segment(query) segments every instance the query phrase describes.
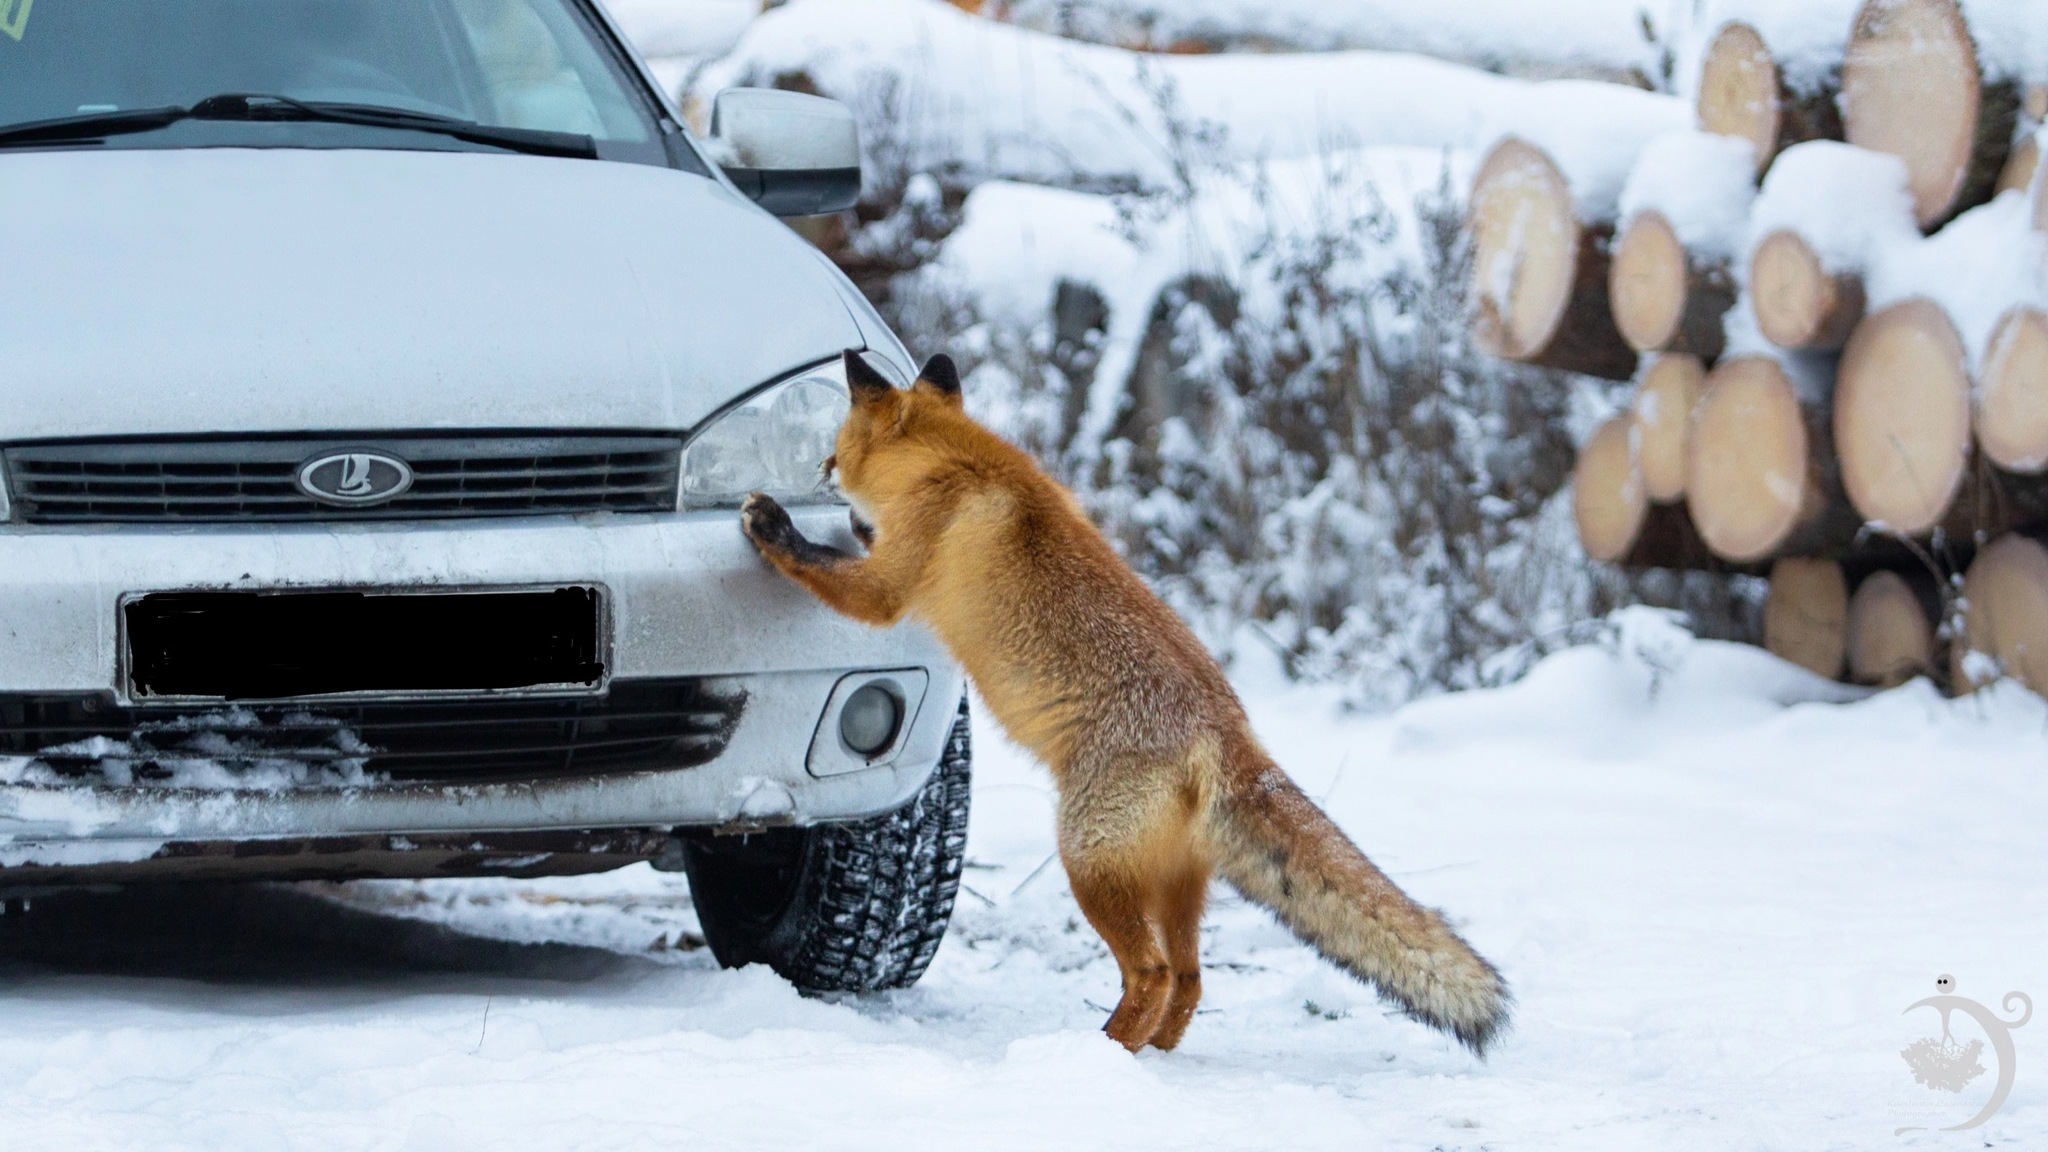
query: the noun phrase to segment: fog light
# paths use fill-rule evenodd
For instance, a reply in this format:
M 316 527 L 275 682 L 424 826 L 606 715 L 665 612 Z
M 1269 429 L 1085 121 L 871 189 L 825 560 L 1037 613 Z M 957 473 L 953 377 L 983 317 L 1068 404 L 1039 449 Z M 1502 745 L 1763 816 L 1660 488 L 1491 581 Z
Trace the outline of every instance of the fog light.
M 896 696 L 881 685 L 872 683 L 858 689 L 847 698 L 840 712 L 840 736 L 849 750 L 863 757 L 872 757 L 888 749 L 894 741 L 902 720 L 902 705 Z

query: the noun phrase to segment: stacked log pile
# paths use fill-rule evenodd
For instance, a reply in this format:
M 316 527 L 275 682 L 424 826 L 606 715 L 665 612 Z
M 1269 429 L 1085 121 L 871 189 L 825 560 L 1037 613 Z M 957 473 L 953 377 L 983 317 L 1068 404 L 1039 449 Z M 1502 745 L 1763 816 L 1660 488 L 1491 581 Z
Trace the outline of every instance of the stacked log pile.
M 1852 22 L 1839 68 L 1796 89 L 1756 28 L 1731 22 L 1709 41 L 1698 75 L 1697 132 L 1654 142 L 1640 154 L 1615 222 L 1573 218 L 1571 189 L 1539 148 L 1503 140 L 1479 170 L 1472 198 L 1475 338 L 1498 355 L 1633 383 L 1633 401 L 1585 443 L 1574 478 L 1574 508 L 1584 548 L 1594 560 L 1634 567 L 1732 570 L 1769 576 L 1764 640 L 1773 651 L 1822 675 L 1884 686 L 1925 674 L 1965 692 L 2003 675 L 2048 693 L 2048 356 L 2047 79 L 1992 72 L 1955 0 L 1866 0 Z

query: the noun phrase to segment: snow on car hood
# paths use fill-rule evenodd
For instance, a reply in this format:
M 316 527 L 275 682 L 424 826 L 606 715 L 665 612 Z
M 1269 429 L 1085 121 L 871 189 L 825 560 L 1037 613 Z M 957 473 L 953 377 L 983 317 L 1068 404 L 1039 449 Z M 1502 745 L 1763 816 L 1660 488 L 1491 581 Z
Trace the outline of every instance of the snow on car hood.
M 0 440 L 138 434 L 495 428 L 687 428 L 751 385 L 864 342 L 834 272 L 800 238 L 711 179 L 645 165 L 480 153 L 208 149 L 15 152 L 0 162 Z

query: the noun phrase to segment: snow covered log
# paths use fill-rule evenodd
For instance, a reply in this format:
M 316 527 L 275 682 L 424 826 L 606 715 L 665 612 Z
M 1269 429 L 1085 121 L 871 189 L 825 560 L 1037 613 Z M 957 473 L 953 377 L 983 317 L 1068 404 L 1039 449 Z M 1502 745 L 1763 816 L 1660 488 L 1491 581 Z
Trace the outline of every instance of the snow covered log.
M 1645 357 L 1644 369 L 1630 410 L 1637 465 L 1647 499 L 1661 504 L 1681 500 L 1685 493 L 1687 429 L 1705 378 L 1705 369 L 1699 357 L 1683 353 L 1662 353 Z
M 1619 381 L 1632 378 L 1639 358 L 1616 328 L 1609 295 L 1611 231 L 1605 226 L 1582 222 L 1564 174 L 1543 150 L 1517 137 L 1500 140 L 1482 163 L 1474 181 L 1468 217 L 1473 243 L 1471 301 L 1475 343 L 1490 355 Z
M 1811 245 L 1795 231 L 1780 229 L 1765 236 L 1750 258 L 1750 297 L 1758 326 L 1766 338 L 1780 347 L 1805 350 L 1828 350 L 1843 346 L 1864 314 L 1866 298 L 1861 276 L 1855 271 L 1830 271 Z
M 1577 76 L 1643 84 L 1658 71 L 1657 47 L 1643 36 L 1639 0 L 1580 0 L 1568 6 L 1507 2 L 1422 5 L 1409 0 L 1002 0 L 982 0 L 982 12 L 1027 27 L 1092 42 L 1167 52 L 1198 47 L 1221 51 L 1327 51 L 1363 49 L 1420 53 L 1518 76 Z
M 1619 563 L 1635 544 L 1649 507 L 1643 480 L 1637 468 L 1633 446 L 1633 423 L 1629 414 L 1619 414 L 1605 421 L 1580 449 L 1572 474 L 1573 514 L 1581 543 L 1590 559 L 1610 563 Z
M 1843 130 L 1837 102 L 1838 90 L 1832 72 L 1822 81 L 1796 89 L 1756 28 L 1742 21 L 1730 21 L 1722 26 L 1709 43 L 1702 60 L 1696 105 L 1699 126 L 1705 131 L 1748 141 L 1753 148 L 1755 173 L 1761 177 L 1778 154 L 1792 145 L 1815 139 L 1840 140 Z
M 1910 537 L 1942 525 L 1951 539 L 1985 539 L 2042 515 L 2043 478 L 2001 471 L 1996 456 L 1975 462 L 1971 442 L 1996 444 L 1999 456 L 2025 465 L 2037 452 L 2039 409 L 2027 399 L 2039 395 L 2040 333 L 2025 318 L 2028 310 L 2048 312 L 2048 284 L 2042 280 L 2048 240 L 2030 229 L 2025 201 L 2012 194 L 1962 214 L 1932 237 L 1884 247 L 1867 280 L 1875 311 L 1859 325 L 1841 361 L 1834 427 L 1845 487 L 1857 507 L 1875 526 Z
M 1973 421 L 1979 450 L 1997 467 L 2019 474 L 2038 474 L 2048 469 L 2048 310 L 2022 304 L 2004 314 L 1992 336 L 1978 384 Z
M 1929 580 L 1910 581 L 1896 571 L 1880 569 L 1865 576 L 1849 600 L 1846 625 L 1846 659 L 1850 681 L 1885 687 L 1896 686 L 1916 676 L 1933 674 L 1935 635 L 1930 600 L 1938 603 Z
M 1932 301 L 1914 297 L 1876 312 L 1860 323 L 1844 351 L 1835 392 L 1833 429 L 1845 492 L 1862 516 L 1887 530 L 1906 536 L 1924 534 L 1942 522 L 1958 492 L 1970 458 L 1970 381 L 1965 347 L 1945 311 Z
M 1962 594 L 1964 605 L 1964 636 L 1953 647 L 1953 684 L 1957 692 L 1969 692 L 2003 676 L 2015 678 L 2038 693 L 2048 694 L 2048 549 L 2035 539 L 2015 534 L 2004 537 L 1981 549 L 1967 571 Z
M 1852 545 L 1862 522 L 1842 494 L 1832 449 L 1826 381 L 1793 377 L 1782 363 L 1768 357 L 1749 355 L 1725 359 L 1708 374 L 1689 428 L 1686 505 L 1702 539 L 1715 555 L 1729 561 L 1748 564 L 1780 555 L 1837 555 Z
M 1751 209 L 1748 304 L 1764 337 L 1781 348 L 1826 351 L 1841 347 L 1866 311 L 1865 275 L 1886 250 L 1919 240 L 1904 164 L 1895 157 L 1835 142 L 1815 141 L 1788 147 L 1768 173 Z
M 1618 206 L 1624 224 L 1613 250 L 1609 290 L 1617 328 L 1632 347 L 1640 351 L 1681 350 L 1710 361 L 1719 355 L 1724 343 L 1722 317 L 1736 300 L 1736 288 L 1729 268 L 1742 246 L 1754 189 L 1750 150 L 1740 139 L 1690 130 L 1659 136 L 1644 148 L 1621 191 Z
M 1843 65 L 1841 103 L 1846 141 L 1901 157 L 1908 167 L 1917 223 L 1930 232 L 1963 210 L 1989 199 L 2012 145 L 2020 107 L 2020 86 L 2012 77 L 1987 73 L 1963 13 L 1954 0 L 1865 0 L 1853 25 Z
M 1101 190 L 1180 188 L 1193 166 L 1276 161 L 1387 146 L 1478 152 L 1508 133 L 1536 142 L 1568 174 L 1583 217 L 1608 220 L 1634 157 L 1653 136 L 1684 127 L 1692 115 L 1684 100 L 1619 85 L 1577 80 L 1523 81 L 1419 55 L 1365 50 L 1308 54 L 1154 55 L 1080 42 L 963 13 L 941 0 L 791 0 L 755 19 L 731 53 L 696 73 L 688 94 L 705 107 L 718 90 L 739 84 L 802 84 L 854 106 L 873 171 L 923 172 L 963 188 L 996 178 Z
M 1630 218 L 1613 247 L 1609 291 L 1616 326 L 1631 347 L 1642 352 L 1665 350 L 1682 351 L 1710 360 L 1718 356 L 1724 344 L 1721 319 L 1736 297 L 1727 262 L 1702 256 L 1687 250 L 1670 221 L 1659 211 L 1645 210 Z
M 1777 560 L 1771 567 L 1764 616 L 1765 649 L 1782 658 L 1828 679 L 1841 678 L 1847 648 L 1849 593 L 1841 564 L 1829 559 L 1792 557 Z

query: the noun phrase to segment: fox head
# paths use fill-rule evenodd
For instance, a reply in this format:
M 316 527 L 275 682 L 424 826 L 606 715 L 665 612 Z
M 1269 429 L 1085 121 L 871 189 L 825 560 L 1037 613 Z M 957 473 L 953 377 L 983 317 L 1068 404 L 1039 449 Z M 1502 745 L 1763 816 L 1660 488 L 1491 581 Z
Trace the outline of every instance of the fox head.
M 942 437 L 965 422 L 959 376 L 954 362 L 944 354 L 933 355 L 926 363 L 911 390 L 898 389 L 857 354 L 849 350 L 843 360 L 851 397 L 851 411 L 839 434 L 834 459 L 842 491 L 860 508 L 892 475 L 917 466 L 915 461 L 927 453 L 908 451 L 918 440 Z

